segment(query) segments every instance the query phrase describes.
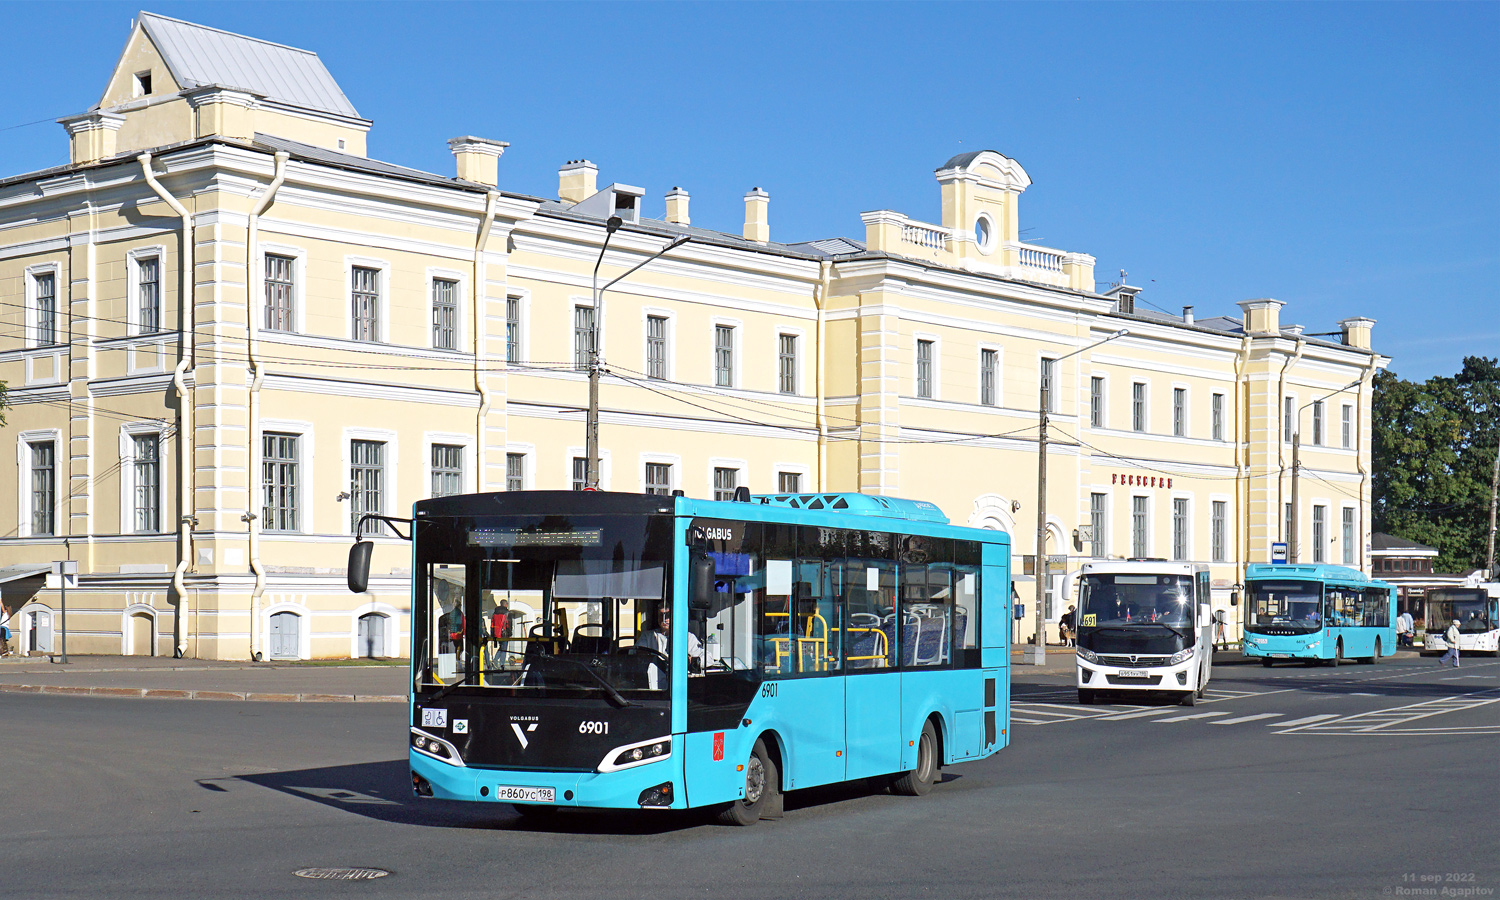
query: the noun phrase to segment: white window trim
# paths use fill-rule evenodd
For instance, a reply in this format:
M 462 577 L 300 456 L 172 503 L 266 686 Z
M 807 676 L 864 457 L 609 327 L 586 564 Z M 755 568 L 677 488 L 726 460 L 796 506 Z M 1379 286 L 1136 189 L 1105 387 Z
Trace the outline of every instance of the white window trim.
M 1338 517 L 1337 521 L 1339 553 L 1338 554 L 1339 564 L 1354 567 L 1359 567 L 1360 523 L 1359 507 L 1345 503 L 1338 508 Z M 1346 511 L 1353 511 L 1353 542 L 1349 545 L 1354 548 L 1351 554 L 1351 562 L 1343 563 L 1346 548 L 1343 541 L 1343 518 Z
M 253 284 L 251 295 L 254 299 L 254 311 L 257 316 L 256 327 L 258 336 L 289 334 L 306 334 L 306 272 L 307 250 L 301 247 L 258 241 L 256 268 L 250 276 Z M 293 259 L 293 308 L 294 332 L 268 330 L 263 325 L 265 314 L 265 260 L 269 254 Z M 346 298 L 346 304 L 350 306 L 348 332 L 352 334 L 352 265 L 346 262 L 345 285 L 351 296 Z
M 349 492 L 352 486 L 350 475 L 352 463 L 351 442 L 355 440 L 377 441 L 385 444 L 384 459 L 382 465 L 384 478 L 380 509 L 372 511 L 382 515 L 391 515 L 392 510 L 400 510 L 402 506 L 398 499 L 398 486 L 399 458 L 397 433 L 391 430 L 356 427 L 345 427 L 342 432 L 341 448 L 341 485 L 339 492 Z M 343 504 L 353 502 L 349 499 L 340 504 L 341 532 L 353 535 L 352 524 L 347 521 L 349 507 Z M 370 537 L 400 540 L 393 536 L 376 533 Z
M 642 494 L 647 489 L 646 466 L 649 463 L 670 465 L 668 491 L 679 489 L 681 480 L 681 456 L 673 454 L 650 453 L 640 453 L 638 465 L 638 481 Z
M 1308 549 L 1305 555 L 1299 554 L 1299 563 L 1312 564 L 1320 555 L 1322 564 L 1330 564 L 1330 547 L 1336 542 L 1332 539 L 1335 526 L 1329 513 L 1337 508 L 1328 497 L 1310 498 L 1306 503 L 1306 524 L 1305 539 L 1301 540 Z M 1322 539 L 1321 555 L 1314 552 L 1316 545 L 1314 524 L 1315 518 L 1314 510 L 1320 506 L 1325 510 L 1323 541 Z M 1299 538 L 1302 537 L 1302 523 L 1298 522 Z
M 299 640 L 298 659 L 311 659 L 311 637 L 313 614 L 305 604 L 291 601 L 283 601 L 269 605 L 262 611 L 259 626 L 261 630 L 261 641 L 259 646 L 264 648 L 265 659 L 270 660 L 271 619 L 276 613 L 291 612 L 297 614 L 301 619 L 298 630 Z
M 67 344 L 64 309 L 64 300 L 65 296 L 61 274 L 61 264 L 57 262 L 45 262 L 26 267 L 24 275 L 25 289 L 25 337 L 24 346 L 29 349 L 58 347 Z M 58 343 L 44 345 L 39 342 L 39 320 L 38 295 L 36 288 L 37 276 L 53 274 L 55 295 L 56 334 L 59 339 Z
M 508 307 L 508 300 L 513 299 L 518 300 L 518 308 L 520 332 L 518 343 L 518 358 L 514 364 L 519 365 L 530 359 L 529 346 L 529 339 L 531 332 L 531 290 L 522 288 L 508 287 L 502 298 L 506 305 L 501 311 L 499 332 L 501 347 L 500 357 L 505 359 L 506 347 L 506 331 Z
M 938 401 L 942 399 L 942 380 L 941 375 L 942 345 L 941 338 L 935 334 L 924 332 L 914 332 L 912 336 L 912 366 L 911 373 L 912 397 L 916 399 Z M 931 343 L 932 351 L 931 365 L 932 387 L 930 397 L 922 397 L 919 392 L 918 363 L 918 345 L 925 341 Z
M 1100 494 L 1104 496 L 1103 518 L 1105 525 L 1103 555 L 1098 559 L 1111 559 L 1110 539 L 1115 529 L 1112 517 L 1114 513 L 1114 491 L 1118 486 L 1099 484 L 1088 486 L 1084 493 L 1084 515 L 1087 519 L 1087 523 L 1092 526 L 1092 517 L 1091 498 L 1093 494 Z M 1087 559 L 1095 559 L 1092 555 L 1092 541 L 1087 541 L 1083 552 Z
M 566 449 L 562 462 L 562 478 L 559 490 L 570 490 L 572 486 L 573 475 L 572 464 L 574 458 L 585 458 L 587 455 L 585 446 L 571 446 Z M 612 480 L 612 458 L 610 450 L 606 448 L 600 448 L 599 477 L 599 490 L 609 490 Z M 530 477 L 530 467 L 528 467 L 528 477 Z
M 32 461 L 30 455 L 30 444 L 51 441 L 54 447 L 54 534 L 38 536 L 47 539 L 63 539 L 69 536 L 62 517 L 64 498 L 68 493 L 69 473 L 66 463 L 69 457 L 60 429 L 38 429 L 19 433 L 17 437 L 16 455 L 18 478 L 18 500 L 17 537 L 33 537 L 31 512 L 33 495 L 32 484 Z
M 1210 439 L 1221 442 L 1228 442 L 1232 430 L 1229 416 L 1228 393 L 1221 391 L 1210 391 L 1209 423 L 1210 427 Z M 1216 397 L 1220 402 L 1219 418 L 1221 429 L 1220 434 L 1216 436 L 1212 433 L 1213 425 L 1213 404 Z
M 643 377 L 648 377 L 649 361 L 649 317 L 665 318 L 665 342 L 666 340 L 663 380 L 675 381 L 676 367 L 675 363 L 677 340 L 677 316 L 675 311 L 657 307 L 643 307 L 640 314 L 641 334 L 641 370 Z
M 776 362 L 774 369 L 775 382 L 772 387 L 777 395 L 786 397 L 805 396 L 807 355 L 806 350 L 807 344 L 805 328 L 783 325 L 775 328 L 774 358 Z M 795 338 L 794 350 L 795 354 L 794 365 L 794 390 L 790 393 L 782 393 L 780 389 L 780 340 L 782 336 L 790 336 Z
M 392 323 L 390 319 L 391 273 L 392 265 L 388 260 L 350 255 L 345 255 L 344 260 L 344 273 L 345 339 L 361 343 L 391 344 Z M 373 342 L 359 340 L 355 335 L 352 272 L 355 267 L 375 269 L 380 272 L 379 287 L 377 334 Z M 419 346 L 430 346 L 430 338 Z M 430 305 L 430 296 L 427 301 Z
M 1180 382 L 1173 382 L 1171 386 L 1174 393 L 1173 398 L 1174 402 L 1173 413 L 1174 419 L 1176 414 L 1175 403 L 1175 393 L 1178 389 L 1183 391 L 1182 418 L 1182 431 L 1179 436 L 1174 429 L 1172 437 L 1192 437 L 1192 409 L 1193 397 L 1190 384 Z
M 742 459 L 713 457 L 708 460 L 705 472 L 706 484 L 707 488 L 704 497 L 710 500 L 714 498 L 714 469 L 719 468 L 732 468 L 738 471 L 736 490 L 741 486 L 749 487 L 751 478 L 748 460 Z
M 773 481 L 771 489 L 765 493 L 780 493 L 780 473 L 796 474 L 800 477 L 803 487 L 799 493 L 813 493 L 813 487 L 810 482 L 811 469 L 808 465 L 801 463 L 794 463 L 778 462 L 773 465 L 772 474 Z
M 994 405 L 988 408 L 1000 409 L 1005 407 L 1004 383 L 1004 347 L 998 344 L 989 342 L 982 342 L 977 345 L 975 361 L 976 361 L 975 401 L 976 405 L 985 406 L 983 399 L 983 352 L 988 351 L 995 353 Z
M 264 521 L 259 522 L 259 529 L 271 539 L 287 536 L 317 533 L 315 525 L 315 453 L 316 444 L 313 423 L 297 420 L 261 419 L 256 427 L 254 460 L 255 468 L 252 479 L 253 495 L 249 504 L 251 510 L 259 517 L 263 511 L 263 437 L 268 432 L 298 436 L 298 508 L 299 528 L 294 531 L 269 531 Z
M 976 249 L 985 256 L 991 255 L 999 244 L 998 227 L 994 217 L 987 211 L 981 211 L 975 216 L 974 225 L 971 232 Z M 987 241 L 981 242 L 978 235 L 979 231 L 978 224 L 981 220 L 988 225 L 989 237 Z
M 156 422 L 123 423 L 119 429 L 120 489 L 119 534 L 153 534 L 168 533 L 174 530 L 167 514 L 168 504 L 167 490 L 170 476 L 167 465 L 169 455 L 164 425 Z M 134 527 L 135 452 L 134 437 L 154 435 L 158 438 L 158 479 L 159 529 L 154 532 L 136 531 Z M 259 482 L 255 498 L 259 499 Z
M 568 306 L 566 358 L 571 363 L 575 361 L 575 347 L 576 309 L 582 307 L 594 310 L 594 329 L 597 335 L 598 347 L 601 352 L 608 346 L 605 318 L 608 303 L 604 304 L 605 309 L 596 308 L 592 298 L 574 296 L 570 301 Z M 586 371 L 570 364 L 566 370 L 581 375 Z
M 166 249 L 164 245 L 154 245 L 132 249 L 127 254 L 127 307 L 126 311 L 127 333 L 131 335 L 157 334 L 174 330 L 167 327 L 166 287 L 168 282 L 166 266 Z M 154 332 L 142 331 L 140 316 L 140 263 L 155 258 L 158 266 L 158 302 L 159 330 Z
M 463 450 L 462 458 L 461 493 L 475 493 L 475 477 L 476 461 L 474 451 L 474 436 L 470 434 L 427 431 L 423 436 L 423 479 L 422 488 L 424 497 L 430 497 L 433 477 L 432 450 L 434 445 L 443 445 L 460 446 Z
M 1154 549 L 1157 545 L 1155 534 L 1155 508 L 1153 495 L 1148 492 L 1131 492 L 1131 505 L 1127 510 L 1127 527 L 1126 533 L 1128 552 L 1124 555 L 1128 558 L 1136 556 L 1134 541 L 1134 499 L 1143 498 L 1146 502 L 1145 529 L 1144 536 L 1145 552 L 1141 555 L 1149 557 L 1155 555 Z
M 744 323 L 741 319 L 715 316 L 710 319 L 708 335 L 708 353 L 709 367 L 705 384 L 710 387 L 733 390 L 744 388 L 742 375 L 743 357 L 743 339 Z M 717 384 L 716 352 L 717 348 L 717 329 L 721 326 L 732 328 L 731 352 L 732 356 L 731 367 L 731 383 L 726 389 Z
M 374 614 L 387 618 L 386 653 L 382 658 L 396 658 L 402 656 L 409 637 L 408 628 L 404 628 L 405 620 L 400 610 L 391 604 L 370 600 L 351 611 L 349 621 L 350 659 L 360 659 L 363 651 L 359 644 L 359 621 L 364 615 Z M 260 645 L 264 647 L 268 646 L 268 641 Z
M 460 270 L 428 266 L 425 271 L 426 321 L 426 340 L 424 346 L 437 352 L 463 354 L 472 350 L 469 332 L 465 325 L 472 307 L 468 277 Z M 455 336 L 453 349 L 438 348 L 433 338 L 432 315 L 434 300 L 434 283 L 439 280 L 456 282 Z M 500 335 L 503 348 L 504 338 L 503 317 Z
M 1237 543 L 1235 537 L 1236 518 L 1234 514 L 1234 495 L 1219 493 L 1212 493 L 1208 495 L 1209 507 L 1209 562 L 1222 564 L 1234 562 L 1237 555 Z M 1223 502 L 1227 505 L 1225 511 L 1224 550 L 1224 560 L 1212 560 L 1212 511 L 1214 502 Z
M 1092 387 L 1092 379 L 1096 378 L 1100 379 L 1102 383 L 1100 409 L 1100 422 L 1097 427 L 1102 430 L 1110 427 L 1110 406 L 1109 402 L 1110 392 L 1110 379 L 1107 373 L 1099 372 L 1089 372 L 1090 392 Z M 1091 416 L 1088 416 L 1088 427 L 1093 427 Z M 1090 393 L 1090 404 L 1092 398 Z
M 1339 422 L 1340 432 L 1340 439 L 1339 448 L 1346 450 L 1354 450 L 1358 442 L 1358 417 L 1355 413 L 1354 404 L 1340 404 L 1340 418 Z M 1348 411 L 1348 441 L 1344 440 L 1344 412 Z
M 1313 439 L 1307 444 L 1310 446 L 1323 447 L 1327 444 L 1328 434 L 1327 400 L 1313 400 L 1308 406 L 1306 411 L 1309 421 L 1309 436 Z
M 1281 422 L 1283 433 L 1282 442 L 1288 444 L 1292 443 L 1293 435 L 1300 432 L 1300 421 L 1301 415 L 1298 402 L 1299 396 L 1294 393 L 1283 394 L 1282 407 L 1278 411 L 1278 417 Z M 1292 409 L 1291 422 L 1291 429 L 1286 431 L 1287 420 L 1286 403 L 1290 400 Z
M 525 443 L 508 443 L 505 449 L 507 455 L 520 455 L 524 457 L 522 477 L 522 490 L 535 490 L 536 450 L 535 444 Z M 508 468 L 506 478 L 508 483 Z
M 1183 492 L 1173 492 L 1169 495 L 1171 502 L 1168 507 L 1169 517 L 1175 513 L 1175 503 L 1179 500 L 1186 500 L 1185 552 L 1182 560 L 1177 560 L 1171 552 L 1165 555 L 1171 560 L 1191 562 L 1196 560 L 1195 551 L 1195 524 L 1197 520 L 1194 494 Z M 1170 518 L 1169 519 L 1169 535 L 1172 535 Z M 1176 549 L 1170 547 L 1168 551 Z
M 1129 424 L 1131 433 L 1142 434 L 1151 434 L 1151 380 L 1146 378 L 1133 377 L 1131 381 L 1130 412 Z M 1139 431 L 1135 427 L 1135 414 L 1134 410 L 1135 398 L 1134 393 L 1135 385 L 1142 385 L 1144 389 L 1142 393 L 1142 427 Z

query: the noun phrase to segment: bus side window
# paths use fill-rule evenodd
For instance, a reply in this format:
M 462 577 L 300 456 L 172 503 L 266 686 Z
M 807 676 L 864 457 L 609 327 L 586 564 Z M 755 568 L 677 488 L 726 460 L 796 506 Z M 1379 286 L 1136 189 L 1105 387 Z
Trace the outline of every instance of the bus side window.
M 955 666 L 965 668 L 979 668 L 981 664 L 980 655 L 980 589 L 982 544 L 970 541 L 954 541 L 954 573 L 955 593 L 952 646 Z

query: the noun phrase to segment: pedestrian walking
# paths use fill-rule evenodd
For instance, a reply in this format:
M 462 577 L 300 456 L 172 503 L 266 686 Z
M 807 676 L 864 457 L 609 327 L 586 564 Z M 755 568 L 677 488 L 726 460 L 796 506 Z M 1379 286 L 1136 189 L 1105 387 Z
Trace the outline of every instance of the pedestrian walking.
M 1446 631 L 1444 637 L 1448 645 L 1447 651 L 1439 661 L 1440 666 L 1445 665 L 1451 658 L 1453 667 L 1459 667 L 1459 651 L 1460 621 L 1455 617 Z
M 0 657 L 11 656 L 11 651 L 9 643 L 11 637 L 11 633 L 8 624 L 11 617 L 9 611 L 5 609 L 3 605 L 0 605 Z
M 1414 647 L 1414 619 L 1409 611 L 1403 611 L 1398 617 L 1397 621 L 1398 633 L 1398 646 Z
M 1076 605 L 1070 604 L 1066 613 L 1061 616 L 1059 622 L 1061 635 L 1065 647 L 1076 647 Z

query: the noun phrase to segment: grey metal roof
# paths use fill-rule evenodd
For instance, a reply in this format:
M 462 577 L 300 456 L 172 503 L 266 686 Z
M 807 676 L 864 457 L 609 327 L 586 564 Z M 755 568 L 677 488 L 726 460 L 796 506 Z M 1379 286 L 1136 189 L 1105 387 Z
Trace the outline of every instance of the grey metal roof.
M 473 184 L 416 169 L 345 153 L 258 132 L 254 135 L 255 143 L 277 150 L 284 150 L 301 160 L 318 162 L 373 174 L 386 175 L 428 182 L 436 182 L 451 186 Z M 475 184 L 479 189 L 485 186 Z
M 1417 552 L 1426 555 L 1435 555 L 1440 551 L 1436 548 L 1393 535 L 1377 532 L 1371 535 L 1371 547 L 1373 551 L 1396 552 Z
M 836 256 L 864 252 L 867 246 L 862 242 L 843 237 L 834 238 L 795 243 L 788 246 L 794 249 L 826 256 Z
M 981 154 L 989 151 L 979 150 L 981 151 L 973 151 L 957 155 L 949 159 L 938 171 L 965 166 L 969 164 Z
M 183 88 L 217 84 L 244 89 L 292 106 L 360 118 L 316 53 L 141 11 L 139 21 L 161 55 L 175 81 Z
M 5 583 L 28 577 L 38 576 L 50 572 L 51 568 L 50 562 L 39 564 L 28 564 L 0 567 L 0 583 Z

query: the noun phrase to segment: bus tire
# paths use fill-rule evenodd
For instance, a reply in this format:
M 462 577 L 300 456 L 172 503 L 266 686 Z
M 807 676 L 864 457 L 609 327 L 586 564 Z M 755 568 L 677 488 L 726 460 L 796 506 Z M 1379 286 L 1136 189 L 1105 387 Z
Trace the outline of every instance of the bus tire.
M 1263 667 L 1267 668 L 1271 668 L 1273 664 L 1272 659 L 1268 657 L 1263 657 L 1261 661 Z
M 1378 662 L 1382 654 L 1380 639 L 1376 637 L 1372 656 L 1361 660 L 1362 663 L 1369 664 L 1374 664 Z
M 1331 662 L 1332 666 L 1337 667 L 1343 664 L 1344 660 L 1344 654 L 1342 641 L 1340 638 L 1336 643 L 1335 654 Z
M 779 776 L 774 761 L 761 740 L 757 740 L 746 765 L 746 778 L 745 795 L 721 808 L 717 814 L 719 824 L 741 826 L 753 825 L 760 819 L 772 794 L 779 791 Z
M 1092 705 L 1095 701 L 1095 690 L 1078 688 L 1078 701 L 1080 705 Z
M 929 793 L 937 779 L 939 766 L 937 735 L 930 719 L 924 725 L 917 743 L 917 758 L 915 768 L 895 777 L 892 782 L 892 788 L 896 793 L 911 796 L 922 796 Z

